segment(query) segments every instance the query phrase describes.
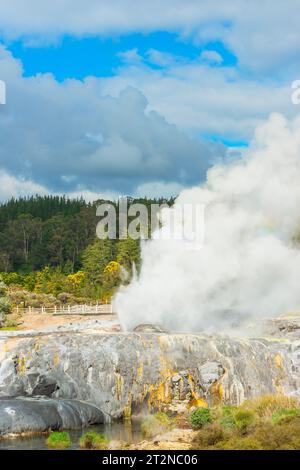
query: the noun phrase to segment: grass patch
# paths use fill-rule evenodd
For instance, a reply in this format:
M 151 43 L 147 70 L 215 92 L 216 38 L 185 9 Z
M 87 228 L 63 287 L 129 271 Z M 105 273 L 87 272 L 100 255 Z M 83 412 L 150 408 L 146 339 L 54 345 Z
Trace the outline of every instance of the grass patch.
M 54 449 L 65 449 L 70 447 L 71 446 L 71 442 L 70 435 L 66 432 L 52 432 L 48 437 L 46 441 L 46 445 L 51 448 Z
M 248 430 L 251 425 L 255 422 L 255 418 L 256 418 L 255 414 L 253 411 L 249 410 L 239 409 L 233 416 L 236 426 L 242 434 L 246 434 Z
M 0 330 L 1 331 L 14 331 L 18 330 L 18 327 L 16 326 L 3 326 L 5 327 L 1 327 Z
M 108 444 L 109 442 L 104 435 L 96 432 L 91 431 L 86 433 L 81 436 L 79 443 L 80 448 L 82 449 L 97 450 L 105 450 L 108 448 Z
M 279 424 L 283 422 L 287 422 L 293 420 L 291 419 L 297 416 L 299 416 L 300 418 L 300 408 L 282 408 L 272 415 L 272 420 L 274 424 Z
M 260 417 L 271 417 L 275 413 L 279 411 L 284 408 L 291 409 L 299 407 L 299 403 L 297 399 L 293 397 L 289 397 L 282 395 L 268 395 L 250 400 L 245 401 L 240 407 L 246 410 L 251 410 Z

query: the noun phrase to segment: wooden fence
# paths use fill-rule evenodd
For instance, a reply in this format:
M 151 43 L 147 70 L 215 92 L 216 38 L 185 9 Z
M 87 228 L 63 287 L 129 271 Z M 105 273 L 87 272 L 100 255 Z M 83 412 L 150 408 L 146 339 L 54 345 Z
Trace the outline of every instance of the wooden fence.
M 55 306 L 50 308 L 44 307 L 37 308 L 33 307 L 23 308 L 17 307 L 16 310 L 18 313 L 27 314 L 39 314 L 62 315 L 106 315 L 113 314 L 113 309 L 112 304 L 100 304 L 92 305 L 85 304 L 81 305 L 75 305 Z

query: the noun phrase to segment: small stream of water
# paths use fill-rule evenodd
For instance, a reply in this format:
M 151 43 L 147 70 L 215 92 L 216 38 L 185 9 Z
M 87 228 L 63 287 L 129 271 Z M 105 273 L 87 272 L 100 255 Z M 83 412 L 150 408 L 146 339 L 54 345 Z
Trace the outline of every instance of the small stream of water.
M 83 434 L 89 431 L 93 431 L 104 434 L 108 440 L 119 440 L 131 443 L 137 442 L 142 440 L 142 436 L 140 430 L 140 423 L 128 423 L 118 422 L 111 424 L 104 424 L 91 426 L 80 430 L 72 430 L 68 431 L 72 441 L 72 446 L 69 448 L 73 450 L 79 449 L 79 440 L 82 435 Z M 49 450 L 46 444 L 47 435 L 37 435 L 39 436 L 21 437 L 10 439 L 4 439 L 0 440 L 0 450 Z

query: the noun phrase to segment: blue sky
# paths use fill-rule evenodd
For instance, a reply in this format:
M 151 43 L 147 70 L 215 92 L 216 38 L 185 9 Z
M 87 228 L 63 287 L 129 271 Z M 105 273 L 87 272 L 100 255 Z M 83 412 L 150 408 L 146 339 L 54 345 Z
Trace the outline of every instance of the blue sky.
M 69 36 L 62 37 L 57 44 L 50 44 L 46 46 L 34 47 L 29 47 L 20 40 L 12 42 L 8 47 L 14 56 L 22 61 L 24 69 L 24 76 L 31 76 L 40 73 L 52 73 L 59 82 L 69 78 L 73 78 L 81 80 L 90 75 L 100 77 L 113 76 L 122 63 L 122 58 L 121 54 L 129 50 L 136 48 L 141 55 L 145 57 L 148 50 L 153 49 L 180 57 L 187 62 L 198 60 L 202 52 L 206 50 L 215 50 L 222 58 L 222 64 L 211 64 L 211 66 L 236 66 L 237 58 L 227 49 L 222 42 L 212 41 L 200 46 L 195 45 L 189 41 L 183 41 L 174 33 L 160 31 L 148 34 L 131 34 L 119 37 L 105 38 L 92 37 L 80 38 Z M 146 60 L 147 65 L 154 69 L 163 67 Z
M 292 81 L 300 78 L 299 62 L 300 36 L 297 18 L 300 8 L 298 0 L 274 3 L 269 0 L 238 0 L 213 2 L 209 0 L 115 0 L 63 0 L 47 3 L 30 0 L 26 2 L 0 0 L 0 77 L 7 85 L 7 104 L 0 107 L 0 199 L 38 192 L 80 194 L 92 199 L 98 195 L 112 197 L 122 194 L 150 195 L 177 194 L 181 189 L 203 182 L 211 166 L 243 151 L 252 141 L 256 128 L 274 112 L 279 112 L 292 120 L 300 111 L 290 100 Z

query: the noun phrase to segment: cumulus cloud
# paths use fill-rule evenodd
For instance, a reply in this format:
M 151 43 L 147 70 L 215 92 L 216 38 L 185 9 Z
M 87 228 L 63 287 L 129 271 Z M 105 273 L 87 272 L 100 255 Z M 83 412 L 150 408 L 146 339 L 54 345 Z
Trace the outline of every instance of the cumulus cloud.
M 12 197 L 16 198 L 23 197 L 27 197 L 33 195 L 50 195 L 48 194 L 64 196 L 66 192 L 54 192 L 43 186 L 29 179 L 12 175 L 3 170 L 0 170 L 0 201 L 5 201 Z M 68 197 L 76 199 L 83 197 L 86 201 L 91 202 L 95 201 L 99 199 L 117 200 L 120 194 L 109 191 L 99 193 L 90 191 L 84 188 L 81 190 L 79 186 L 76 191 L 68 192 Z
M 30 180 L 27 180 L 13 176 L 2 170 L 0 170 L 0 201 L 6 200 L 8 197 L 22 197 L 34 194 L 47 194 L 48 190 L 40 185 Z
M 224 155 L 226 149 L 219 145 L 202 143 L 185 135 L 156 112 L 147 110 L 147 100 L 143 94 L 134 88 L 126 87 L 115 97 L 105 95 L 102 80 L 90 77 L 83 81 L 69 80 L 59 84 L 50 73 L 28 78 L 22 77 L 22 65 L 12 57 L 10 53 L 2 47 L 0 51 L 0 74 L 7 84 L 7 104 L 1 108 L 0 121 L 1 144 L 0 149 L 0 161 L 2 169 L 9 173 L 38 184 L 55 192 L 71 192 L 87 189 L 92 192 L 101 193 L 108 191 L 125 194 L 134 194 L 137 187 L 143 184 L 161 181 L 187 186 L 205 178 L 206 171 L 214 158 Z
M 219 135 L 228 140 L 249 140 L 253 135 L 254 130 L 272 111 L 279 111 L 292 118 L 297 114 L 299 108 L 291 103 L 291 87 L 290 82 L 281 84 L 274 80 L 257 81 L 253 78 L 247 78 L 236 69 L 232 67 L 211 67 L 196 60 L 184 63 L 175 60 L 166 70 L 163 68 L 154 70 L 144 64 L 140 67 L 132 66 L 120 68 L 115 76 L 101 80 L 104 92 L 117 96 L 122 89 L 127 86 L 133 86 L 142 91 L 147 98 L 149 103 L 148 108 L 160 113 L 170 122 L 190 133 L 204 135 Z

